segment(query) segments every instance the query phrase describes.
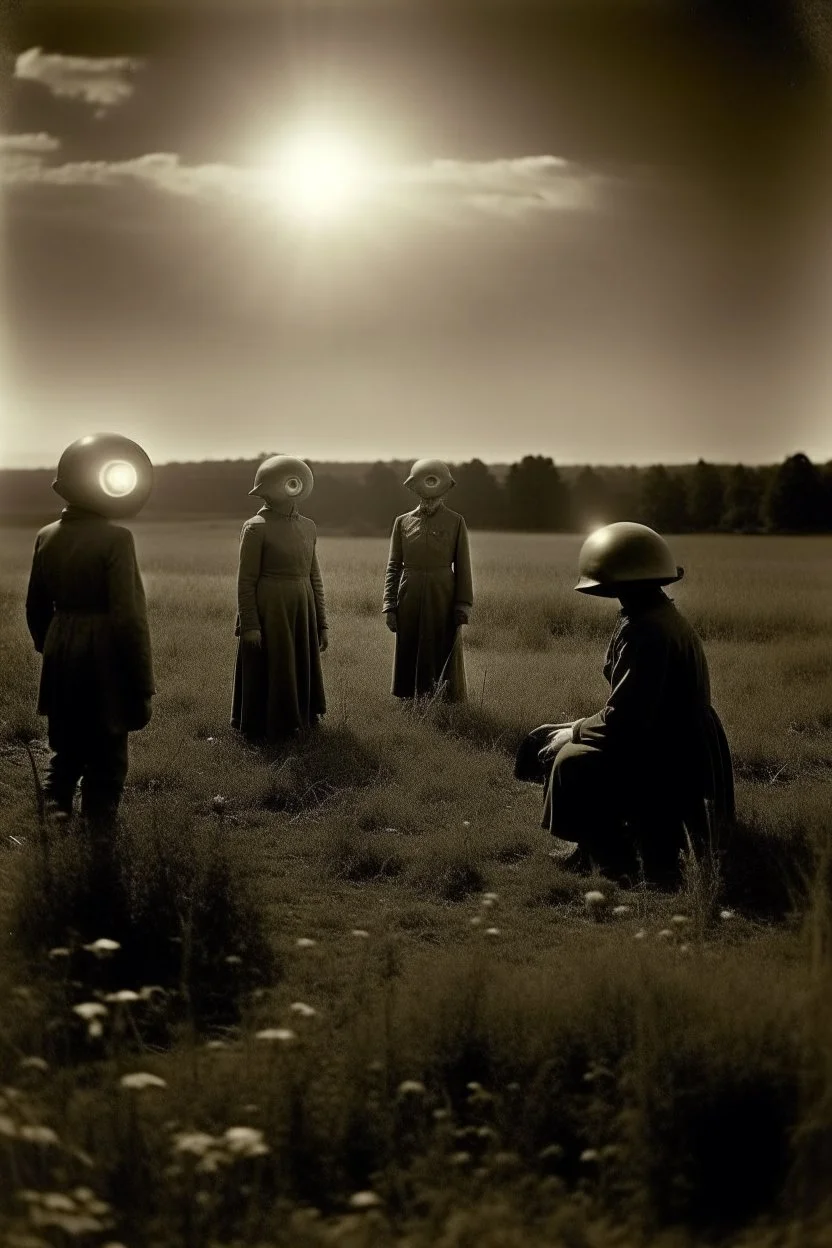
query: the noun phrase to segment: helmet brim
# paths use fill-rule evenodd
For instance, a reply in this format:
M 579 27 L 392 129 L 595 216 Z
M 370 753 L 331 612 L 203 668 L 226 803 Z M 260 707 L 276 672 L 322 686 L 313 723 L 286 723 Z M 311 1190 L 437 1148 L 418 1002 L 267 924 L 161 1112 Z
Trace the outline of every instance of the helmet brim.
M 588 595 L 602 597 L 617 597 L 631 587 L 648 586 L 660 587 L 675 583 L 681 580 L 684 575 L 684 568 L 677 566 L 676 575 L 667 577 L 636 579 L 614 582 L 601 582 L 596 579 L 584 576 L 575 585 L 574 590 Z

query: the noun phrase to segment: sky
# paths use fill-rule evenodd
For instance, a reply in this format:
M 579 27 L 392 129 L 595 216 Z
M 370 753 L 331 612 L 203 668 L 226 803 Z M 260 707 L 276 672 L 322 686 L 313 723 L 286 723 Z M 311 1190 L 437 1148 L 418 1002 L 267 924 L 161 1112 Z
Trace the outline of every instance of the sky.
M 503 462 L 542 452 L 562 463 L 772 462 L 800 449 L 818 461 L 832 458 L 829 247 L 829 75 L 832 19 L 819 0 L 249 0 L 6 0 L 0 220 L 0 467 L 51 466 L 67 443 L 87 432 L 112 429 L 138 439 L 155 461 L 250 457 L 274 448 L 323 460 L 433 456 Z

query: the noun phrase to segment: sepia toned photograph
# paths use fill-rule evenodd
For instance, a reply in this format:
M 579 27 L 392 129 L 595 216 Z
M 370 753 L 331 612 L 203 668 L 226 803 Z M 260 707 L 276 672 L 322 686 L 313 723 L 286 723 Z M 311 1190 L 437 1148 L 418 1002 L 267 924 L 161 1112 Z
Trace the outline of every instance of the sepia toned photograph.
M 832 1233 L 832 6 L 829 0 L 0 0 L 0 1248 L 831 1248 Z

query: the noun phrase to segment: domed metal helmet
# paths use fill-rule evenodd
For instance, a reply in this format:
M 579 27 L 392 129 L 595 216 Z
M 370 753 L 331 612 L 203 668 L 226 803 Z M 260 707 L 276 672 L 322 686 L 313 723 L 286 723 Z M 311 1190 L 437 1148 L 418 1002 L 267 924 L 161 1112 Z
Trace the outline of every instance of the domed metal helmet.
M 641 583 L 665 585 L 680 580 L 685 571 L 676 565 L 667 542 L 654 530 L 644 525 L 630 522 L 618 522 L 599 528 L 586 539 L 580 551 L 578 564 L 579 580 L 574 589 L 584 593 L 606 597 L 618 597 L 621 587 Z
M 82 437 L 66 448 L 60 458 L 52 489 L 68 503 L 108 518 L 124 518 L 136 515 L 146 502 L 153 488 L 153 466 L 145 451 L 134 441 L 119 434 L 100 433 Z
M 304 461 L 295 457 L 281 454 L 269 457 L 261 463 L 256 473 L 253 487 L 248 494 L 265 498 L 284 498 L 298 503 L 308 497 L 312 490 L 314 482 L 312 471 Z
M 441 497 L 451 489 L 455 483 L 449 468 L 445 463 L 437 459 L 420 459 L 413 464 L 410 474 L 404 482 L 405 486 L 424 499 L 432 499 Z

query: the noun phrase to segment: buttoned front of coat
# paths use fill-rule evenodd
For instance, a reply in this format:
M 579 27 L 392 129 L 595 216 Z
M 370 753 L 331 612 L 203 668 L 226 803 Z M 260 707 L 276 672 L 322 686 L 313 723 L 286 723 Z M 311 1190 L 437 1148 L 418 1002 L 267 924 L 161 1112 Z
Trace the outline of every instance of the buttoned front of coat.
M 431 516 L 420 507 L 396 518 L 392 531 L 382 607 L 383 611 L 395 611 L 397 618 L 396 648 L 392 691 L 396 696 L 409 697 L 432 692 L 439 681 L 447 681 L 448 696 L 457 699 L 465 696 L 465 675 L 461 641 L 456 618 L 459 612 L 466 620 L 473 604 L 473 587 L 468 531 L 463 517 L 442 504 Z

